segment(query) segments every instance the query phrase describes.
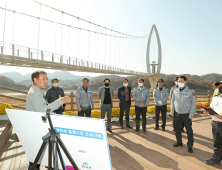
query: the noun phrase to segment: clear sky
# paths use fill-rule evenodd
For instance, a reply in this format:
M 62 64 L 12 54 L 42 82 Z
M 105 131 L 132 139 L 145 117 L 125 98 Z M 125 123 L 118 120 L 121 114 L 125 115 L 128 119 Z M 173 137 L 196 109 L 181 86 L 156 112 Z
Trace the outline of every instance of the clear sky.
M 211 73 L 217 73 L 222 74 L 220 67 L 222 60 L 222 24 L 221 20 L 222 12 L 222 0 L 126 0 L 46 0 L 40 1 L 48 5 L 70 13 L 74 15 L 109 28 L 125 33 L 139 36 L 149 34 L 152 25 L 155 24 L 159 32 L 162 49 L 162 67 L 161 72 L 168 74 L 194 74 L 201 75 Z M 97 39 L 91 35 L 90 56 L 87 55 L 87 35 L 81 34 L 82 42 L 80 52 L 77 57 L 87 60 L 89 57 L 91 61 L 100 62 L 114 66 L 121 67 L 132 68 L 139 71 L 146 71 L 146 51 L 147 37 L 143 39 L 136 41 L 135 51 L 134 55 L 128 55 L 132 47 L 129 41 L 125 41 L 125 45 L 121 45 L 122 53 L 112 58 L 118 48 L 118 40 L 112 40 L 114 44 L 105 55 L 112 56 L 111 60 L 106 60 L 103 50 L 98 54 L 95 49 L 97 48 Z M 21 26 L 20 30 L 27 31 L 23 33 L 19 31 L 15 34 L 15 42 L 21 44 L 29 44 L 35 48 L 36 42 L 36 36 L 32 37 L 34 33 L 28 33 L 30 29 L 36 33 L 37 24 L 28 23 L 25 29 L 21 25 L 27 24 L 27 19 L 17 17 L 17 29 Z M 49 33 L 55 31 L 55 26 L 50 26 L 42 24 L 41 43 L 40 48 L 44 50 L 60 53 L 59 40 L 58 40 L 61 35 L 57 33 L 57 43 L 55 46 L 55 37 Z M 8 0 L 8 8 L 35 15 L 39 15 L 39 6 L 30 0 Z M 68 39 L 68 32 L 65 27 L 62 52 L 66 55 L 69 53 L 75 57 L 76 52 L 74 48 L 69 51 L 66 43 Z M 54 14 L 50 13 L 48 9 L 42 8 L 41 18 L 47 17 L 61 22 L 61 17 L 58 13 Z M 18 69 L 14 67 L 6 67 L 0 66 L 0 72 L 13 71 L 18 71 L 23 74 L 30 70 L 23 68 Z M 151 59 L 157 59 L 157 47 L 155 39 L 153 35 L 151 45 Z M 2 41 L 3 33 L 3 20 L 4 13 L 0 9 L 0 41 Z M 71 47 L 76 47 L 76 31 L 72 30 Z M 5 40 L 11 42 L 10 31 L 11 33 L 9 20 Z M 65 22 L 76 26 L 77 21 L 67 17 Z M 5 0 L 1 0 L 0 6 L 5 7 Z M 78 23 L 83 27 L 87 28 L 88 24 Z M 105 41 L 100 40 L 101 48 Z M 10 19 L 10 13 L 6 16 Z M 57 26 L 57 32 L 61 29 Z M 126 65 L 120 64 L 126 61 Z M 118 61 L 120 55 L 122 58 Z M 110 42 L 109 38 L 106 42 Z

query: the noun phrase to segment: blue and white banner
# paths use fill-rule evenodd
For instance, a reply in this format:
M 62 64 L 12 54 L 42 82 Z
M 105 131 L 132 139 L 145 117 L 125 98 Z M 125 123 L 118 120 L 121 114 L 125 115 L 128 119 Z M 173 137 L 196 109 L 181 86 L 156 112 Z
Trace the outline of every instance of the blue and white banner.
M 111 170 L 112 168 L 108 142 L 107 136 L 105 128 L 105 124 L 104 120 L 100 119 L 87 118 L 81 117 L 61 115 L 51 115 L 51 117 L 55 130 L 60 133 L 62 140 L 76 163 L 81 170 Z M 33 162 L 37 154 L 42 143 L 42 137 L 48 133 L 49 123 L 43 123 L 42 119 L 43 113 L 24 111 L 7 109 L 6 111 L 16 133 L 29 160 L 29 161 Z M 48 152 L 46 151 L 42 159 L 41 164 L 47 166 L 48 162 Z M 62 151 L 64 161 L 67 166 L 67 170 L 72 168 L 70 162 Z

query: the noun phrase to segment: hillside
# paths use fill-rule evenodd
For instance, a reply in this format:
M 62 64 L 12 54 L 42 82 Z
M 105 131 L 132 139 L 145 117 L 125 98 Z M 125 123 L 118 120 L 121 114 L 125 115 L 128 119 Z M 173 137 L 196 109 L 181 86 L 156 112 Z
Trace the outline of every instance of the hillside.
M 4 76 L 1 76 L 0 74 L 0 84 L 1 86 L 5 86 L 11 88 L 13 88 L 19 90 L 28 90 L 29 88 L 23 84 L 14 82 L 13 80 Z M 2 88 L 1 90 L 3 90 Z

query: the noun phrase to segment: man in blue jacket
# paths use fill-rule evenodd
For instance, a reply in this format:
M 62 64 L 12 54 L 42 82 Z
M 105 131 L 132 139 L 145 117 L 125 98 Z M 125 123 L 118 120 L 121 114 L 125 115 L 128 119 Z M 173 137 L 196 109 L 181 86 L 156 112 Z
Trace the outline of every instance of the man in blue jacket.
M 124 79 L 123 82 L 123 86 L 118 89 L 118 94 L 119 102 L 120 112 L 119 121 L 121 129 L 123 129 L 123 115 L 125 111 L 126 124 L 126 127 L 131 128 L 132 128 L 129 123 L 129 115 L 131 103 L 131 88 L 132 87 L 128 86 L 128 79 Z

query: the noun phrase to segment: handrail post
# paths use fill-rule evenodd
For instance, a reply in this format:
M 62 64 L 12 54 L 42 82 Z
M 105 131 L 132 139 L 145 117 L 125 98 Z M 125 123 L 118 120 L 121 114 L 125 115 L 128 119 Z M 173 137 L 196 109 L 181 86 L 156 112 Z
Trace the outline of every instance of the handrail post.
M 41 51 L 41 59 L 43 62 L 44 58 L 43 51 Z
M 29 59 L 31 54 L 30 53 L 30 48 L 28 48 L 28 57 Z
M 210 104 L 210 91 L 208 89 L 208 101 Z
M 74 96 L 72 91 L 71 93 L 71 111 L 75 110 L 73 108 L 73 98 Z
M 17 55 L 19 58 L 19 49 L 17 49 Z
M 54 62 L 54 54 L 52 54 L 52 62 Z
M 15 55 L 14 53 L 15 47 L 14 49 L 14 44 L 12 44 L 12 55 L 14 56 Z
M 1 52 L 3 55 L 3 46 L 1 46 Z

